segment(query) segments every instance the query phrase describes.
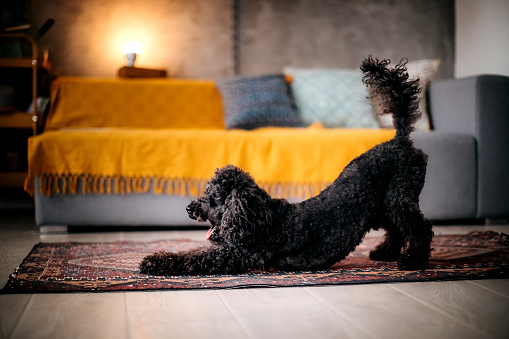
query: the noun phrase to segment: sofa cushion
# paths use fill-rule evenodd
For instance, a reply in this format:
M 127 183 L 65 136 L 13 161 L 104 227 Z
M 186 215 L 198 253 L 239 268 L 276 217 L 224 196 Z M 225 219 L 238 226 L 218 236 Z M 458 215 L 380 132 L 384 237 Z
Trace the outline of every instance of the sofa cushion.
M 283 75 L 265 75 L 267 76 L 247 77 L 237 77 L 220 80 L 217 84 L 222 96 L 224 109 L 224 115 L 226 127 L 230 129 L 244 129 L 249 130 L 264 127 L 274 126 L 275 127 L 302 127 L 302 123 L 293 110 L 291 104 L 288 91 L 288 87 Z
M 327 69 L 309 69 L 285 68 L 284 73 L 292 77 L 291 87 L 298 114 L 307 125 L 318 121 L 328 128 L 374 128 L 379 127 L 368 99 L 368 92 L 366 87 L 362 82 L 362 74 L 360 70 Z

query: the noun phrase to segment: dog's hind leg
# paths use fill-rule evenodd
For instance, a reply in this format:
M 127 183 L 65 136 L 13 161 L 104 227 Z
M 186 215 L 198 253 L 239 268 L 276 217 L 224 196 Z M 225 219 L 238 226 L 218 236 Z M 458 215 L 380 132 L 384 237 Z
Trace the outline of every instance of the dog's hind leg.
M 406 248 L 401 255 L 398 261 L 398 268 L 402 270 L 424 270 L 428 265 L 429 259 L 431 252 L 431 245 L 433 233 L 431 224 L 428 220 L 424 219 L 420 211 L 418 216 L 416 212 L 414 217 L 409 219 L 409 223 L 406 227 L 408 232 L 405 235 L 405 239 L 408 244 Z
M 409 170 L 403 170 L 400 176 L 395 176 L 393 182 L 395 184 L 390 187 L 385 201 L 387 207 L 386 214 L 392 224 L 399 229 L 406 246 L 398 260 L 398 268 L 404 270 L 422 270 L 426 268 L 428 264 L 431 251 L 431 245 L 433 234 L 431 223 L 422 215 L 419 206 L 419 196 L 424 184 L 425 168 L 425 160 L 423 158 L 424 166 L 414 159 L 413 166 L 402 166 Z
M 371 260 L 382 261 L 396 261 L 400 258 L 401 251 L 405 244 L 405 242 L 401 230 L 399 229 L 390 222 L 388 218 L 384 218 L 382 224 L 382 228 L 386 230 L 385 237 L 384 241 L 379 244 L 375 249 L 370 252 L 369 257 Z
M 389 216 L 394 224 L 400 231 L 403 237 L 403 240 L 406 245 L 398 260 L 398 268 L 402 270 L 423 270 L 427 267 L 431 251 L 430 247 L 433 235 L 432 226 L 430 222 L 424 218 L 420 210 L 417 202 L 409 202 L 403 197 L 392 206 Z

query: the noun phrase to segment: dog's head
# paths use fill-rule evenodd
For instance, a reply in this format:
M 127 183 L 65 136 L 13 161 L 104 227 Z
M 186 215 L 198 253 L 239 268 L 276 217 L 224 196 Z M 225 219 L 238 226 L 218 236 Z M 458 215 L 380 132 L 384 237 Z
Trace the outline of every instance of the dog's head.
M 268 205 L 271 198 L 264 190 L 258 187 L 250 175 L 239 168 L 232 165 L 228 165 L 215 171 L 214 175 L 207 184 L 204 196 L 190 203 L 186 208 L 190 218 L 200 221 L 210 220 L 211 226 L 207 234 L 207 239 L 214 243 L 241 243 L 246 244 L 259 241 L 266 229 L 271 219 L 271 212 Z

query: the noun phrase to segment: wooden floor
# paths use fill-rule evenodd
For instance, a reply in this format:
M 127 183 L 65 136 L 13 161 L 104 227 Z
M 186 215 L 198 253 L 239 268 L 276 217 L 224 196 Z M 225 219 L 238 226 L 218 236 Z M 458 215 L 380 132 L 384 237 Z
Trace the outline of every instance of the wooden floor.
M 223 338 L 462 338 L 509 338 L 509 279 L 447 282 L 382 284 L 326 287 L 189 291 L 139 292 L 88 294 L 42 294 L 0 295 L 0 338 Z M 40 235 L 30 215 L 0 216 L 0 286 L 4 285 L 12 272 L 37 242 L 143 240 L 186 237 L 203 239 L 205 231 L 124 232 L 46 235 Z M 444 226 L 435 228 L 435 234 L 463 233 L 476 229 L 489 229 L 509 233 L 509 225 L 501 226 Z M 376 232 L 367 235 L 378 238 L 382 233 Z

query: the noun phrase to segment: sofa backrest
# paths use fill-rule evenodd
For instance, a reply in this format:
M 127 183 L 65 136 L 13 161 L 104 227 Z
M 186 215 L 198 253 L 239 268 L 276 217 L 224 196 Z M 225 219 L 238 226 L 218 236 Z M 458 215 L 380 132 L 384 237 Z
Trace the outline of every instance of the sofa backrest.
M 147 128 L 175 128 L 224 129 L 223 112 L 221 97 L 213 81 L 203 80 L 149 79 L 138 80 L 126 79 L 108 79 L 73 77 L 59 77 L 52 83 L 51 94 L 51 108 L 46 121 L 45 130 L 52 130 L 66 128 L 98 128 L 102 127 Z

